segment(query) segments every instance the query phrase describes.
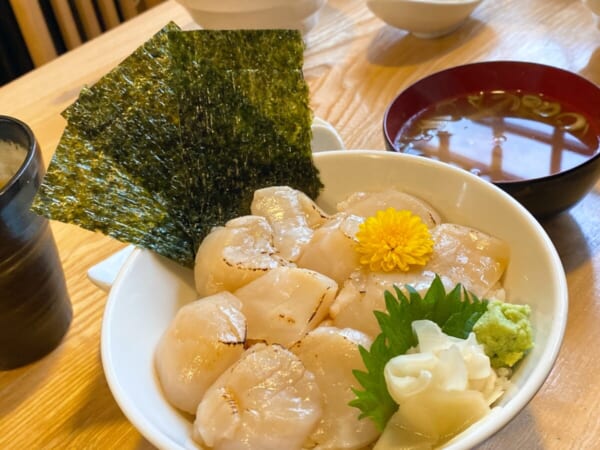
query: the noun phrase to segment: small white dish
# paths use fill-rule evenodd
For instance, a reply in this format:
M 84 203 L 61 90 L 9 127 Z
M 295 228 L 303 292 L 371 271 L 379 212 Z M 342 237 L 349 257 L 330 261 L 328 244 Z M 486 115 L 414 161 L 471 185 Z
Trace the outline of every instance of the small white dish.
M 318 21 L 320 11 L 327 0 L 222 0 L 176 0 L 183 5 L 196 23 L 205 29 L 298 29 L 304 34 L 314 27 Z
M 560 348 L 567 320 L 568 294 L 564 270 L 553 244 L 541 226 L 517 201 L 495 186 L 465 171 L 437 161 L 412 155 L 381 151 L 353 150 L 315 153 L 314 160 L 325 187 L 317 202 L 327 211 L 333 211 L 336 203 L 355 191 L 396 186 L 427 201 L 442 214 L 445 220 L 474 227 L 505 240 L 510 245 L 511 257 L 503 283 L 510 300 L 531 305 L 535 347 L 519 365 L 512 378 L 513 388 L 503 396 L 498 407 L 489 415 L 444 446 L 452 450 L 473 448 L 502 428 L 532 399 L 550 372 Z M 191 438 L 192 419 L 169 405 L 163 396 L 155 376 L 153 360 L 156 344 L 178 309 L 184 304 L 196 299 L 192 271 L 149 251 L 135 249 L 117 277 L 109 295 L 102 325 L 101 348 L 103 366 L 110 389 L 123 412 L 144 437 L 160 449 L 198 449 Z
M 374 14 L 386 23 L 396 28 L 407 30 L 417 37 L 424 38 L 437 38 L 453 32 L 463 24 L 482 0 L 367 0 L 367 6 Z
M 135 248 L 133 245 L 129 245 L 88 269 L 87 273 L 88 277 L 95 285 L 104 290 L 108 291 L 114 282 L 119 271 L 127 259 Z
M 345 147 L 341 137 L 335 128 L 328 122 L 315 116 L 311 127 L 312 135 L 311 147 L 313 153 L 332 150 L 343 150 Z

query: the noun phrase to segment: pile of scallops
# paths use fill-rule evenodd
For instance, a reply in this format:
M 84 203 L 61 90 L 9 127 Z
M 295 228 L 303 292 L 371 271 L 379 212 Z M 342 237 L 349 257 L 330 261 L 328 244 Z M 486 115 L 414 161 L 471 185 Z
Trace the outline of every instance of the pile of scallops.
M 365 370 L 359 351 L 359 344 L 368 349 L 379 331 L 373 310 L 385 310 L 384 291 L 409 284 L 423 294 L 438 273 L 447 289 L 460 283 L 480 297 L 492 293 L 496 298 L 501 297 L 500 279 L 508 261 L 508 246 L 498 239 L 471 228 L 442 221 L 438 212 L 422 200 L 396 189 L 355 193 L 337 205 L 336 213 L 328 214 L 303 193 L 289 187 L 279 186 L 255 191 L 250 215 L 236 218 L 212 230 L 198 249 L 194 271 L 198 299 L 180 309 L 159 342 L 155 356 L 157 375 L 165 397 L 176 408 L 194 416 L 192 437 L 202 449 L 276 450 L 313 449 L 364 449 L 377 440 L 379 432 L 370 419 L 359 419 L 360 411 L 348 404 L 355 396 L 352 389 L 360 388 L 352 370 Z M 357 227 L 367 218 L 390 207 L 418 215 L 429 228 L 434 242 L 434 251 L 427 265 L 404 272 L 373 272 L 361 265 L 355 248 Z

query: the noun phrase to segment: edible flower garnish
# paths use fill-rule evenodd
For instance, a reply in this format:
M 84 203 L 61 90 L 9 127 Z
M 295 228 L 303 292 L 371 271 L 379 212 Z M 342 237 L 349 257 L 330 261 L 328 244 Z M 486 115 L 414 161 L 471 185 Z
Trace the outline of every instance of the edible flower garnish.
M 389 208 L 383 211 L 378 211 L 375 216 L 369 217 L 360 225 L 359 230 L 356 234 L 357 243 L 356 250 L 360 255 L 360 263 L 367 266 L 373 271 L 382 271 L 389 272 L 394 270 L 407 271 L 413 266 L 424 266 L 431 255 L 434 243 L 428 228 L 420 217 L 407 210 L 397 210 L 393 208 Z

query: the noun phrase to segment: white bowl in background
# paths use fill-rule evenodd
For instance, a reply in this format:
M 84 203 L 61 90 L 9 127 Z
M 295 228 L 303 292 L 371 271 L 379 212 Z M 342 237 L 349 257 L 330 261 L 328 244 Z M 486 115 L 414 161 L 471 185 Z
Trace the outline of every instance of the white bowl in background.
M 519 365 L 512 378 L 514 387 L 505 394 L 491 414 L 452 440 L 445 448 L 454 450 L 472 448 L 491 436 L 509 422 L 532 398 L 545 381 L 556 359 L 563 337 L 567 318 L 568 296 L 565 274 L 553 244 L 539 223 L 515 200 L 502 190 L 464 170 L 423 157 L 384 151 L 348 150 L 314 153 L 314 159 L 325 187 L 317 202 L 326 210 L 333 211 L 336 203 L 355 191 L 396 186 L 427 201 L 441 213 L 444 220 L 471 226 L 505 240 L 511 248 L 511 256 L 504 279 L 508 300 L 531 305 L 535 347 Z M 109 386 L 118 404 L 133 425 L 153 444 L 162 449 L 198 449 L 191 438 L 192 417 L 179 412 L 165 400 L 154 373 L 154 352 L 158 341 L 179 308 L 184 304 L 196 299 L 192 271 L 149 251 L 136 249 L 127 260 L 110 291 L 102 325 L 101 348 L 103 366 Z
M 435 38 L 451 33 L 463 24 L 482 0 L 367 0 L 367 6 L 374 14 L 386 23 L 396 28 L 407 30 L 419 38 Z
M 200 10 L 218 12 L 246 12 L 256 10 L 262 10 L 282 6 L 292 3 L 294 2 L 290 0 L 254 0 L 250 1 L 244 0 L 177 0 L 185 6 Z
M 318 21 L 320 11 L 327 0 L 176 0 L 183 5 L 196 23 L 205 29 L 298 29 L 304 34 L 314 27 Z

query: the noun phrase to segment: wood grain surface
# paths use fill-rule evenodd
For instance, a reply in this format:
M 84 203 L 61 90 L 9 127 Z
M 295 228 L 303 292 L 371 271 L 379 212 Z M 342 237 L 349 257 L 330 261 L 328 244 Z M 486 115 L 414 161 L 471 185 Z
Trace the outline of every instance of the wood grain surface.
M 315 114 L 333 123 L 349 148 L 384 149 L 381 122 L 386 105 L 406 86 L 435 71 L 469 62 L 504 59 L 542 62 L 570 70 L 600 84 L 600 32 L 592 15 L 579 0 L 484 0 L 466 24 L 449 36 L 427 41 L 388 26 L 371 14 L 364 0 L 329 0 L 315 29 L 307 35 L 305 75 L 311 89 L 311 102 Z M 74 309 L 74 321 L 62 345 L 46 358 L 17 370 L 0 372 L 0 449 L 139 449 L 152 448 L 120 411 L 106 383 L 100 359 L 100 333 L 106 295 L 86 278 L 87 269 L 125 245 L 109 238 L 60 223 L 51 224 L 58 244 Z M 535 399 L 506 427 L 479 448 L 484 449 L 600 449 L 600 350 L 600 185 L 569 212 L 543 224 L 558 249 L 568 277 L 570 308 L 565 341 L 554 369 Z M 59 113 L 76 98 L 82 86 L 95 82 L 170 20 L 187 29 L 196 27 L 187 13 L 176 3 L 170 0 L 88 42 L 0 89 L 0 114 L 16 116 L 30 125 L 39 141 L 47 164 L 66 124 Z

